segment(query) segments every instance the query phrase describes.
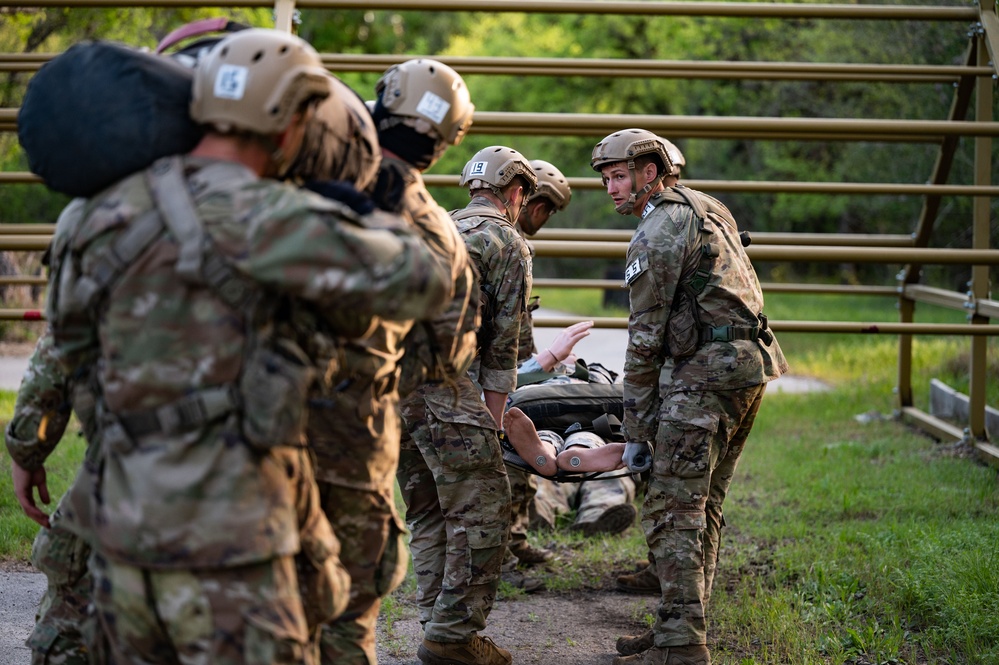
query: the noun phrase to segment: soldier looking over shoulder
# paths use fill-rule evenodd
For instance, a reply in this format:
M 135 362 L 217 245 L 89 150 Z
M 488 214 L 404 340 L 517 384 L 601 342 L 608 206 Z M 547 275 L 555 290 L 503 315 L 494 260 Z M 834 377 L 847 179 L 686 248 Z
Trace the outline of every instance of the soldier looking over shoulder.
M 626 129 L 607 136 L 593 148 L 591 167 L 599 173 L 618 213 L 641 219 L 629 247 L 625 277 L 630 289 L 629 339 L 624 368 L 624 430 L 627 442 L 622 460 L 634 473 L 652 470 L 641 518 L 662 589 L 655 625 L 645 636 L 619 639 L 617 665 L 710 665 L 705 616 L 716 565 L 722 524 L 722 505 L 769 380 L 777 379 L 788 366 L 763 313 L 763 294 L 736 224 L 727 208 L 714 198 L 679 185 L 679 168 L 670 156 L 670 143 L 643 129 Z

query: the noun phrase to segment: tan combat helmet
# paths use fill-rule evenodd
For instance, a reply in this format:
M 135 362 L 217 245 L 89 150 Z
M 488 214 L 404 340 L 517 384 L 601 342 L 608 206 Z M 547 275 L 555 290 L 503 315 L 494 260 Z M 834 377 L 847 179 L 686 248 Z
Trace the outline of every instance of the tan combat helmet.
M 378 81 L 375 89 L 383 108 L 419 133 L 433 136 L 439 142 L 438 151 L 442 154 L 446 147 L 458 145 L 463 139 L 472 123 L 474 110 L 468 89 L 460 75 L 450 67 L 433 59 L 421 58 L 407 61 L 389 68 Z M 382 122 L 392 123 L 392 118 Z
M 272 137 L 287 128 L 295 112 L 299 111 L 303 103 L 312 98 L 326 98 L 330 93 L 330 77 L 314 48 L 298 37 L 276 30 L 255 28 L 234 33 L 220 41 L 197 65 L 192 89 L 191 116 L 197 123 L 211 125 L 221 132 L 241 131 Z
M 685 158 L 677 146 L 667 139 L 662 139 L 663 143 L 665 146 L 667 154 L 672 164 L 672 168 L 666 175 L 679 177 L 681 168 L 685 166 Z
M 538 184 L 536 193 L 530 197 L 528 202 L 542 198 L 547 198 L 555 207 L 555 212 L 562 211 L 568 206 L 571 199 L 571 190 L 565 176 L 552 164 L 543 160 L 532 160 L 530 164 L 537 176 Z
M 538 188 L 538 178 L 527 159 L 519 152 L 511 148 L 503 146 L 490 146 L 479 151 L 467 162 L 462 171 L 459 184 L 463 186 L 468 186 L 470 191 L 478 189 L 489 189 L 505 204 L 507 216 L 514 224 L 530 197 L 536 193 Z M 501 191 L 518 176 L 522 176 L 527 185 L 521 207 L 515 211 L 510 202 Z
M 350 182 L 359 190 L 365 190 L 375 180 L 381 160 L 381 154 L 374 122 L 365 103 L 352 88 L 333 75 L 329 75 L 332 94 L 317 105 L 315 114 L 309 119 L 300 151 L 288 170 L 287 177 L 300 183 L 312 180 L 340 180 Z
M 650 191 L 662 181 L 663 177 L 675 174 L 679 169 L 670 156 L 666 140 L 646 130 L 634 128 L 619 131 L 607 136 L 594 146 L 591 158 L 591 167 L 599 173 L 604 166 L 625 161 L 629 170 L 632 185 L 629 199 L 616 207 L 617 212 L 627 215 L 632 213 L 638 197 Z M 635 159 L 643 155 L 656 155 L 661 159 L 664 170 L 654 180 L 646 184 L 640 192 L 636 192 L 636 180 Z M 679 154 L 675 146 L 670 145 Z

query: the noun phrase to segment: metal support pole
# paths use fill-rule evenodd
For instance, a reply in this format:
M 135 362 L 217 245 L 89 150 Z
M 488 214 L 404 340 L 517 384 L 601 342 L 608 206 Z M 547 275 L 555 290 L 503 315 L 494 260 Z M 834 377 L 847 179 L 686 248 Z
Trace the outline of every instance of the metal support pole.
M 285 32 L 293 33 L 293 19 L 295 8 L 295 0 L 275 0 L 275 7 L 274 11 L 275 17 L 275 29 Z
M 988 434 L 985 423 L 987 359 L 987 339 L 972 336 L 971 342 L 969 376 L 969 433 L 975 441 L 988 441 Z M 973 198 L 973 249 L 988 249 L 990 244 L 990 225 L 991 199 L 986 196 L 978 196 Z M 975 139 L 975 171 L 974 180 L 976 184 L 991 183 L 992 171 L 991 160 L 992 142 L 990 138 L 982 136 Z M 992 122 L 993 81 L 991 77 L 978 77 L 975 97 L 976 120 L 982 122 Z M 971 269 L 971 278 L 969 286 L 969 300 L 974 301 L 990 298 L 989 266 L 975 265 Z M 988 63 L 989 52 L 986 46 L 985 30 L 980 30 L 978 37 L 978 64 Z M 973 311 L 968 317 L 972 327 L 988 324 L 989 319 Z M 996 14 L 991 4 L 988 9 L 983 8 L 982 13 Z

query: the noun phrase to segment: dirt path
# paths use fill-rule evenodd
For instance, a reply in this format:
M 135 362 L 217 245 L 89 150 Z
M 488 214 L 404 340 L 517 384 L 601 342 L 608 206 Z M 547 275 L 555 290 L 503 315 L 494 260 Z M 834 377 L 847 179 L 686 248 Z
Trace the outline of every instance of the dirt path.
M 642 630 L 642 616 L 655 610 L 655 598 L 635 596 L 604 590 L 556 594 L 552 593 L 536 594 L 515 600 L 498 600 L 489 618 L 487 628 L 483 634 L 493 638 L 498 645 L 511 651 L 514 664 L 575 665 L 609 665 L 616 654 L 614 647 L 617 637 Z M 407 611 L 407 616 L 390 621 L 384 613 L 379 623 L 378 656 L 380 665 L 421 665 L 415 654 L 423 635 L 414 613 Z

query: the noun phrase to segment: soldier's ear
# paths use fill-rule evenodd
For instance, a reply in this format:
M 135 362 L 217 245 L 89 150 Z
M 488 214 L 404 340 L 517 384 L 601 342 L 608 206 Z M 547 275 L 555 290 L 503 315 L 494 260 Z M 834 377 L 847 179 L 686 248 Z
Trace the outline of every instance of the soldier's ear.
M 659 169 L 657 165 L 654 160 L 648 160 L 644 166 L 644 173 L 646 180 L 646 182 L 650 182 L 657 177 Z

